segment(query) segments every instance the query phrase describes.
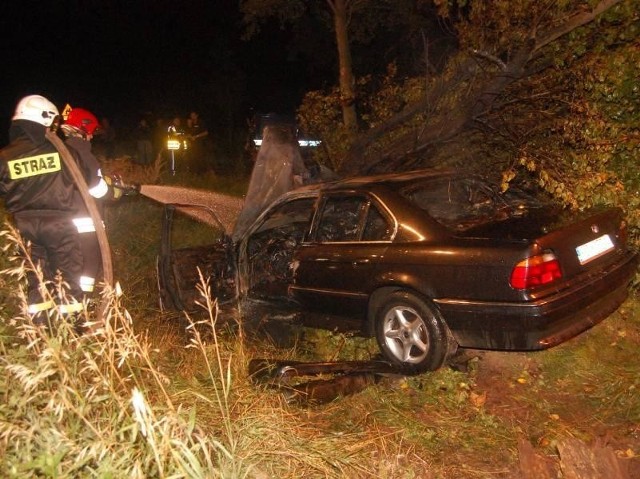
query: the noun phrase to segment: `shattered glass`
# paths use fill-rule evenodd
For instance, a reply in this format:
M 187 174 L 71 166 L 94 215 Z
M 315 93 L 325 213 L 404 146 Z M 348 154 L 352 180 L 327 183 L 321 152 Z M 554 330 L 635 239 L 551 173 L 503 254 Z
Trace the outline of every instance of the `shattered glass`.
M 286 297 L 288 285 L 292 280 L 294 272 L 292 262 L 294 251 L 309 229 L 312 217 L 315 198 L 303 198 L 286 203 L 275 209 L 267 216 L 262 224 L 251 236 L 247 244 L 247 253 L 249 269 L 250 289 L 253 295 L 265 298 Z
M 323 242 L 370 241 L 389 241 L 393 234 L 393 227 L 379 210 L 368 198 L 360 196 L 331 196 L 325 203 L 319 225 L 317 237 L 318 241 Z
M 467 178 L 429 181 L 402 193 L 404 197 L 426 212 L 432 217 L 445 226 L 453 230 L 462 231 L 469 228 L 497 220 L 506 215 L 505 210 L 508 206 L 489 186 L 482 182 Z
M 355 241 L 359 239 L 358 236 L 361 213 L 363 209 L 366 205 L 362 197 L 350 196 L 352 197 L 336 197 L 328 199 L 323 210 L 322 216 L 318 230 L 318 241 L 323 242 Z

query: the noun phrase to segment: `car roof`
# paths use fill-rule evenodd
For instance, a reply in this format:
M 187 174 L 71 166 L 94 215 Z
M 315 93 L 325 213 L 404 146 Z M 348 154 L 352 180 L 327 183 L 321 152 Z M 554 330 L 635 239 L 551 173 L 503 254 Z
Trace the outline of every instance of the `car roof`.
M 310 190 L 316 190 L 320 189 L 324 191 L 341 190 L 351 188 L 360 188 L 370 186 L 394 185 L 396 187 L 400 186 L 404 183 L 411 183 L 425 179 L 442 178 L 447 177 L 458 176 L 463 172 L 453 169 L 432 169 L 423 169 L 397 173 L 390 173 L 353 177 L 305 186 L 295 191 Z
M 318 183 L 300 187 L 290 191 L 279 198 L 262 212 L 261 216 L 276 205 L 293 200 L 312 197 L 325 193 L 354 190 L 366 191 L 378 195 L 382 194 L 385 205 L 390 201 L 395 201 L 393 196 L 386 196 L 385 191 L 397 190 L 411 184 L 427 179 L 462 177 L 470 176 L 457 169 L 421 169 L 405 172 L 363 176 L 336 180 L 330 182 Z M 402 207 L 394 210 L 394 216 L 399 223 L 414 225 L 413 233 L 419 236 L 450 235 L 449 231 L 443 226 L 439 225 L 432 219 L 428 219 L 426 214 L 419 210 L 412 210 L 410 221 L 405 220 L 406 213 Z M 424 215 L 424 221 L 416 222 L 417 218 Z

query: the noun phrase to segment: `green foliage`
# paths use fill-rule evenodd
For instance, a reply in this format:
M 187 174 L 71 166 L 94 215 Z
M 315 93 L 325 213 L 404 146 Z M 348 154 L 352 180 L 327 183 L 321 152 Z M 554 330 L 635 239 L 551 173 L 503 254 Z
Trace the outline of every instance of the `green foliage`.
M 473 140 L 474 135 L 468 132 L 459 139 L 471 146 L 480 144 L 491 145 L 491 151 L 479 156 L 476 166 L 480 171 L 502 170 L 505 185 L 515 178 L 534 175 L 540 185 L 569 207 L 581 210 L 596 205 L 617 205 L 625 209 L 633 238 L 637 241 L 640 232 L 637 160 L 639 151 L 640 96 L 636 73 L 640 64 L 638 0 L 631 0 L 618 5 L 590 24 L 576 29 L 543 49 L 537 62 L 532 64 L 534 73 L 509 87 L 494 110 L 481 118 L 479 142 Z M 531 22 L 539 22 L 549 30 L 568 13 L 577 11 L 573 2 L 563 2 L 547 9 L 545 3 L 520 1 L 516 2 L 472 2 L 468 15 L 457 25 L 461 44 L 470 49 L 485 50 L 491 53 L 501 52 L 501 58 L 508 59 L 513 49 L 506 45 L 520 45 L 525 39 L 524 33 L 533 30 Z M 593 7 L 594 2 L 585 3 L 585 9 Z M 507 155 L 500 161 L 500 152 Z
M 315 151 L 316 159 L 336 171 L 340 171 L 352 141 L 342 123 L 340 93 L 336 87 L 328 91 L 311 91 L 306 94 L 298 111 L 298 121 L 304 130 L 322 139 L 322 147 Z M 357 89 L 361 126 L 362 131 L 376 127 L 408 105 L 424 96 L 426 85 L 425 79 L 417 78 L 399 79 L 396 66 L 392 64 L 387 67 L 387 75 L 377 80 L 370 76 L 362 77 L 357 82 Z M 386 143 L 392 142 L 395 137 L 403 133 L 406 128 L 385 139 Z M 407 129 L 424 119 L 418 118 Z
M 311 361 L 324 361 L 357 360 L 367 361 L 373 359 L 379 355 L 379 349 L 374 338 L 365 338 L 351 334 L 337 333 L 324 330 L 309 328 L 305 328 L 303 339 L 298 346 L 298 354 L 302 348 Z
M 637 11 L 629 12 L 629 6 L 635 2 L 628 2 L 613 9 L 598 24 L 586 27 L 564 42 L 561 49 L 555 53 L 559 66 L 530 81 L 528 86 L 536 92 L 553 92 L 547 96 L 545 116 L 550 117 L 542 122 L 546 127 L 529 137 L 520 147 L 519 164 L 527 170 L 536 173 L 542 186 L 572 208 L 585 208 L 596 205 L 618 205 L 625 209 L 632 234 L 637 242 L 640 233 L 639 194 L 640 178 L 637 167 L 637 159 L 640 152 L 640 87 L 637 80 L 640 63 L 639 19 Z M 541 111 L 534 118 L 543 116 Z
M 513 181 L 535 179 L 545 189 L 570 208 L 582 209 L 597 205 L 618 205 L 625 210 L 633 243 L 640 246 L 640 178 L 637 167 L 640 145 L 640 85 L 637 80 L 640 67 L 640 0 L 628 0 L 620 3 L 595 20 L 544 46 L 529 63 L 530 72 L 504 90 L 489 109 L 467 124 L 453 140 L 429 146 L 418 160 L 406 161 L 403 167 L 447 165 L 470 168 L 502 179 L 505 189 Z M 456 112 L 464 112 L 468 94 L 489 78 L 500 79 L 500 62 L 508 62 L 517 50 L 535 33 L 551 31 L 572 15 L 592 9 L 598 2 L 557 2 L 553 4 L 529 0 L 494 2 L 440 1 L 441 13 L 455 23 L 461 50 L 440 74 L 424 78 L 406 78 L 398 75 L 392 63 L 385 76 L 364 76 L 357 84 L 362 130 L 366 133 L 438 89 L 440 85 L 451 85 L 418 115 L 378 139 L 371 150 L 402 152 L 412 135 L 457 121 Z M 349 143 L 340 121 L 338 93 L 334 91 L 310 92 L 301 105 L 299 115 L 306 128 L 323 139 L 322 161 L 338 170 L 343 166 Z M 482 69 L 464 81 L 457 67 L 469 52 L 475 52 Z
M 321 147 L 313 151 L 314 159 L 335 171 L 339 170 L 350 143 L 350 136 L 342 121 L 341 98 L 339 90 L 337 87 L 326 93 L 319 91 L 312 91 L 307 93 L 298 111 L 298 121 L 302 129 L 309 134 L 322 139 Z
M 534 172 L 540 185 L 571 208 L 585 208 L 595 205 L 618 205 L 625 209 L 634 237 L 639 234 L 638 195 L 639 178 L 635 164 L 639 152 L 640 96 L 636 73 L 640 64 L 638 0 L 630 0 L 617 5 L 600 18 L 547 46 L 540 56 L 556 67 L 545 68 L 515 84 L 506 92 L 502 106 L 483 120 L 492 127 L 483 134 L 483 138 L 499 135 L 504 141 L 492 142 L 496 149 L 510 154 L 512 160 L 501 163 L 507 183 L 521 171 L 525 176 Z M 551 29 L 569 13 L 580 11 L 573 2 L 559 2 L 551 9 L 545 3 L 525 1 L 512 2 L 472 2 L 469 14 L 458 26 L 459 37 L 463 46 L 509 56 L 513 46 L 521 44 L 537 22 Z M 597 2 L 584 2 L 584 9 L 592 8 Z M 486 168 L 486 163 L 480 162 L 480 169 Z

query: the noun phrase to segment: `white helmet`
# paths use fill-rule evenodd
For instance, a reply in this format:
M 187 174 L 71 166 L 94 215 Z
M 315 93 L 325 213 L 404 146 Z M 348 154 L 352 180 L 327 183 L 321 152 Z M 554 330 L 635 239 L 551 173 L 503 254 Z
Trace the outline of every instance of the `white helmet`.
M 39 95 L 30 95 L 21 99 L 18 103 L 12 120 L 27 120 L 35 122 L 47 127 L 51 126 L 56 116 L 58 116 L 59 112 L 56 106 L 47 99 Z

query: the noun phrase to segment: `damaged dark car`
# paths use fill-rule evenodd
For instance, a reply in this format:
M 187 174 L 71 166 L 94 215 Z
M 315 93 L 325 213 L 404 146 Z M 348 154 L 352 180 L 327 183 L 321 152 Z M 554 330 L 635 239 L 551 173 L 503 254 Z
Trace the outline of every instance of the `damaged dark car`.
M 627 247 L 625 222 L 620 208 L 604 208 L 570 216 L 530 195 L 513 189 L 502 195 L 497 187 L 480 177 L 447 170 L 426 170 L 358 178 L 306 186 L 285 194 L 265 210 L 237 242 L 224 235 L 207 245 L 185 248 L 174 247 L 170 238 L 172 215 L 167 209 L 159 272 L 161 290 L 177 308 L 190 309 L 197 298 L 198 268 L 209 281 L 212 295 L 222 303 L 236 301 L 265 305 L 275 314 L 293 314 L 302 324 L 317 327 L 338 325 L 376 338 L 384 359 L 413 373 L 437 369 L 459 348 L 524 351 L 545 349 L 559 344 L 592 327 L 616 310 L 628 295 L 628 286 L 637 269 L 637 255 Z

